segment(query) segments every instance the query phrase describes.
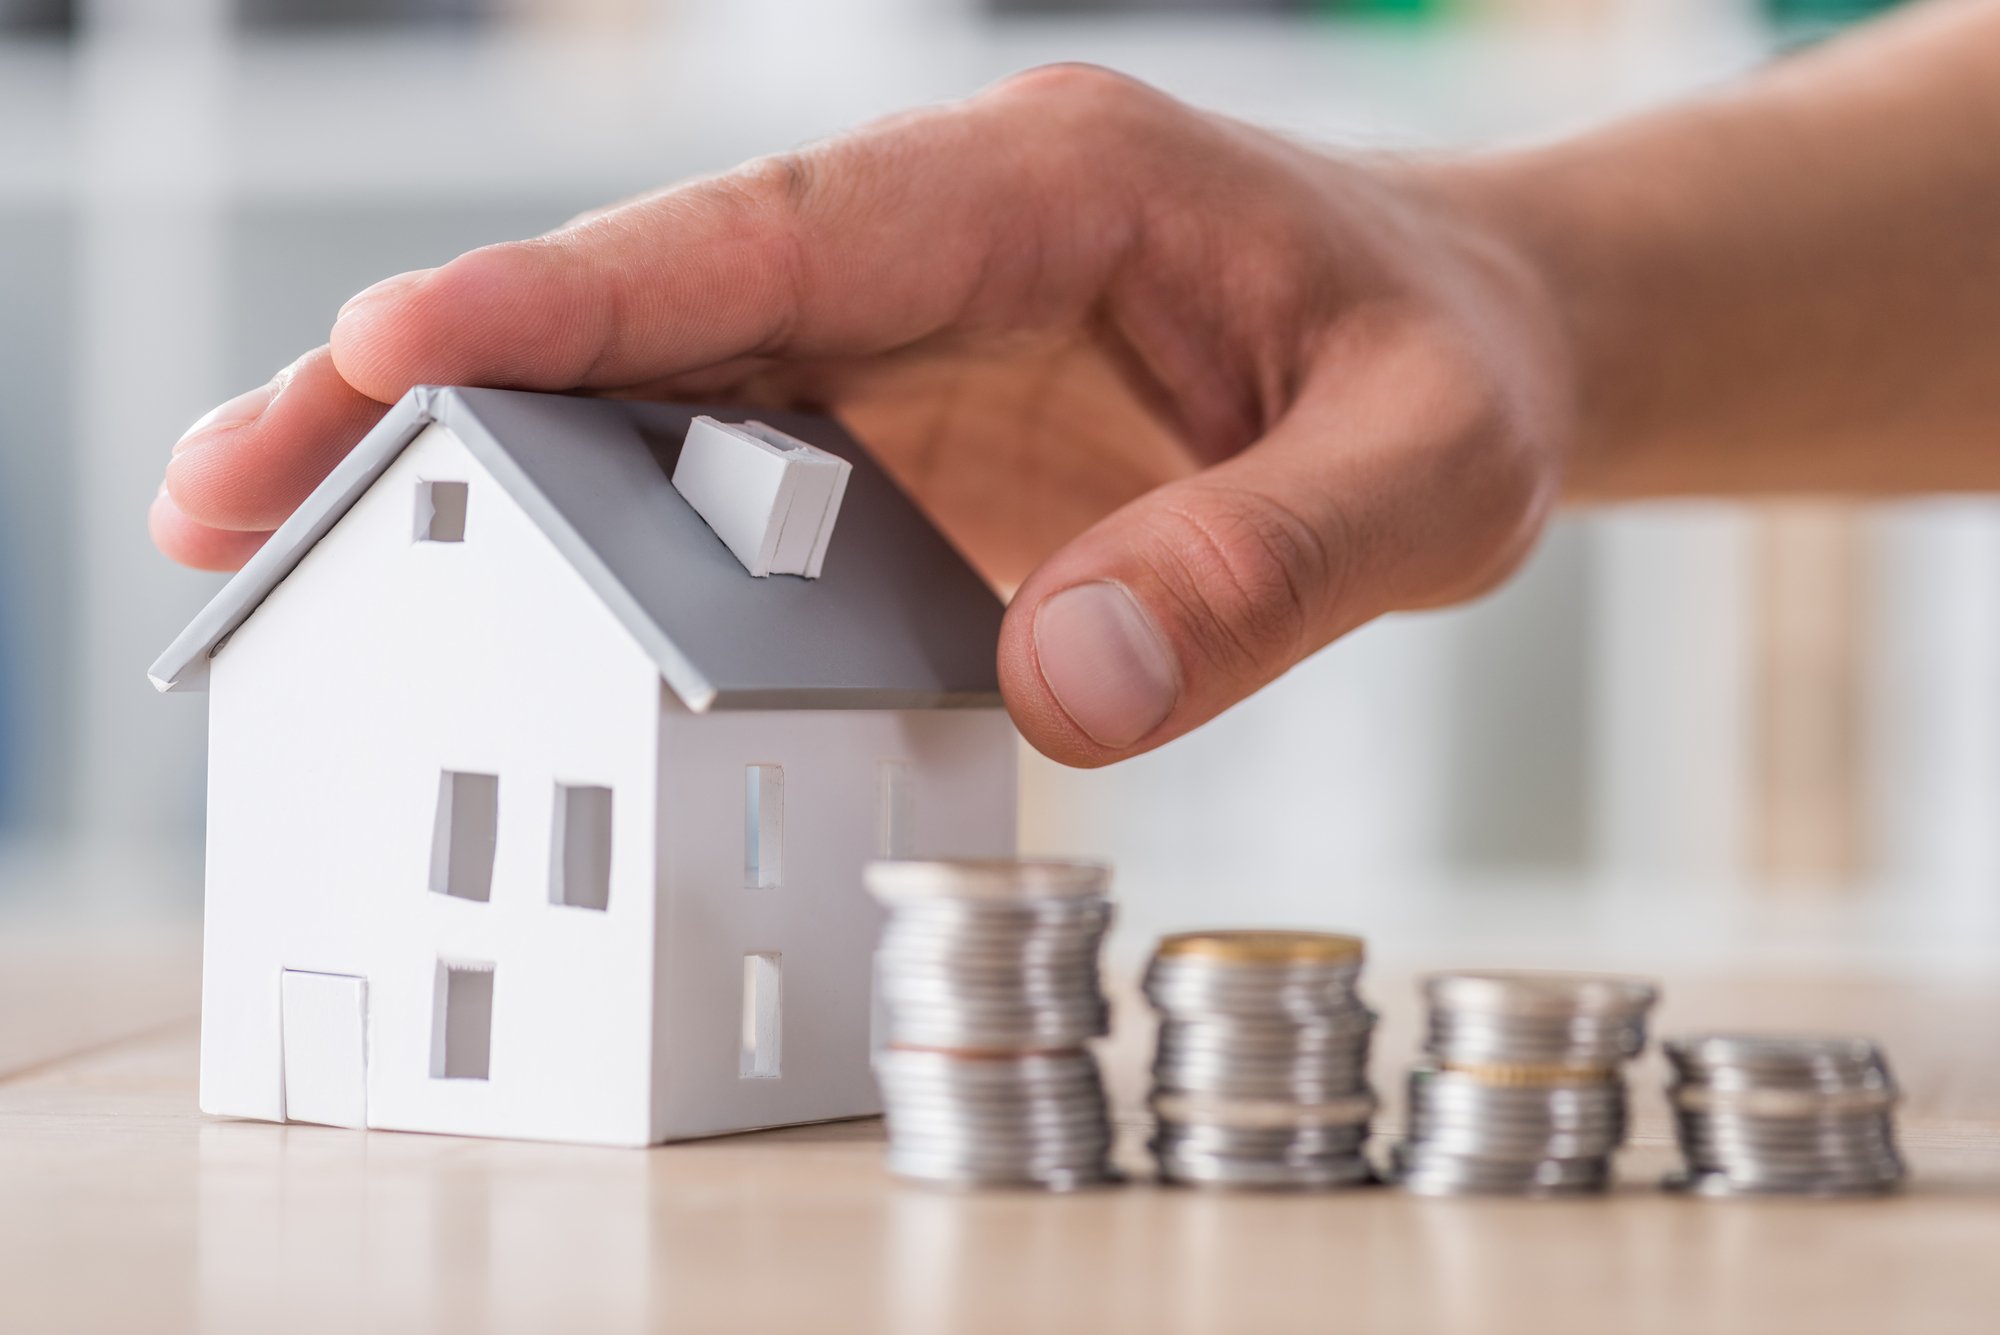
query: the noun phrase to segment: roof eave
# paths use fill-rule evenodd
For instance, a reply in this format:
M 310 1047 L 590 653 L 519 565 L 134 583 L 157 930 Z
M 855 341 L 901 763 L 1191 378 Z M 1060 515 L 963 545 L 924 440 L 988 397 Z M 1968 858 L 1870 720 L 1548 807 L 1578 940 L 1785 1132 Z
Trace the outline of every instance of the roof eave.
M 148 678 L 159 692 L 205 690 L 210 659 L 346 513 L 420 432 L 434 421 L 438 389 L 420 385 L 400 399 L 188 625 L 148 669 Z
M 716 691 L 705 709 L 714 711 L 783 710 L 908 710 L 1001 708 L 1004 702 L 997 691 L 921 691 L 863 688 L 834 688 L 818 689 L 781 688 Z

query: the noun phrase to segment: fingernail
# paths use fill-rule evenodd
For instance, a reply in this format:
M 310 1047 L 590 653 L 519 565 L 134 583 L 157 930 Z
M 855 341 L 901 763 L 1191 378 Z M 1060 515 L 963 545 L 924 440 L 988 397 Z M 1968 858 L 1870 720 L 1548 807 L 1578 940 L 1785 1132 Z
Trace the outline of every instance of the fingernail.
M 1179 695 L 1179 674 L 1167 643 L 1146 611 L 1121 584 L 1101 580 L 1067 588 L 1045 599 L 1035 614 L 1034 633 L 1037 658 L 1045 681 L 1060 707 L 1081 730 L 1102 746 L 1125 748 L 1148 734 L 1172 712 Z
M 171 453 L 179 455 L 205 435 L 217 430 L 245 425 L 260 416 L 275 396 L 278 386 L 275 380 L 229 400 L 206 413 L 184 432 L 174 446 Z
M 361 308 L 382 299 L 396 294 L 412 286 L 431 273 L 432 269 L 419 269 L 391 276 L 374 284 L 351 297 L 342 306 L 336 316 L 336 324 Z

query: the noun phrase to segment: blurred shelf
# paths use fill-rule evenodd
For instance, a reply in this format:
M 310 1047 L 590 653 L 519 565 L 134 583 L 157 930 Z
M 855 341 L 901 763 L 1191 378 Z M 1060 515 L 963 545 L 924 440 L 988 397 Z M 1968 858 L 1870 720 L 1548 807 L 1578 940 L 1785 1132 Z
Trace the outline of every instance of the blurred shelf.
M 1454 145 L 1536 136 L 1739 74 L 1769 53 L 1769 37 L 1752 24 L 1450 25 L 1432 29 L 1279 18 L 1027 18 L 906 23 L 869 30 L 806 21 L 774 35 L 720 13 L 645 41 L 508 32 L 471 37 L 422 32 L 257 36 L 210 44 L 107 39 L 68 48 L 43 42 L 0 44 L 0 204 L 59 203 L 84 190 L 190 193 L 257 204 L 364 198 L 598 197 L 716 168 L 906 106 L 962 95 L 1017 69 L 1064 58 L 1112 64 L 1193 100 L 1301 133 L 1375 147 Z M 748 78 L 743 53 L 755 50 L 758 68 Z
M 73 102 L 74 56 L 65 45 L 46 41 L 0 41 L 0 162 L 7 164 L 0 176 L 0 205 L 50 205 L 64 202 L 76 187 L 77 119 Z

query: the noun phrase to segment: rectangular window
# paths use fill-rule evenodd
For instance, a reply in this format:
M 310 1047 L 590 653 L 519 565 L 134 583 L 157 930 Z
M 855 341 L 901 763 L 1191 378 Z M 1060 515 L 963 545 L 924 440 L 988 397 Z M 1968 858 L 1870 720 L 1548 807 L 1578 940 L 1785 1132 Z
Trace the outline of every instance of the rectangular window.
M 748 953 L 744 958 L 739 1075 L 746 1079 L 777 1079 L 781 1072 L 781 991 L 782 983 L 781 954 L 777 952 Z
M 911 851 L 911 800 L 910 765 L 900 761 L 885 761 L 879 766 L 878 789 L 878 825 L 877 852 L 881 858 L 900 858 L 909 856 Z
M 467 483 L 456 481 L 422 481 L 417 485 L 415 507 L 415 540 L 421 542 L 460 542 L 464 540 L 469 491 Z
M 451 963 L 439 961 L 434 1002 L 432 1069 L 433 1078 L 488 1080 L 490 1067 L 495 968 L 492 963 Z
M 433 892 L 483 902 L 490 898 L 497 834 L 497 775 L 446 771 L 441 774 L 435 815 L 429 886 Z
M 744 886 L 751 888 L 777 887 L 782 884 L 783 825 L 783 771 L 779 765 L 762 764 L 745 767 Z
M 551 903 L 603 911 L 608 905 L 612 827 L 612 792 L 608 787 L 556 784 L 551 863 Z

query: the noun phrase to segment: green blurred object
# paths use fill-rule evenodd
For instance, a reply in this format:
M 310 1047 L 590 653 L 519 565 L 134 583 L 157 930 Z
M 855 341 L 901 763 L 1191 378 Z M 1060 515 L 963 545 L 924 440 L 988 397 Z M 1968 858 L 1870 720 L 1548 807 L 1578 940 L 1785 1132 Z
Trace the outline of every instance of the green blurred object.
M 1863 20 L 1896 6 L 1901 0 L 1761 0 L 1765 15 L 1775 23 L 1820 28 L 1839 27 Z
M 1424 20 L 1446 16 L 1452 0 L 1313 0 L 1311 8 L 1323 15 L 1358 18 L 1376 18 L 1402 20 Z

